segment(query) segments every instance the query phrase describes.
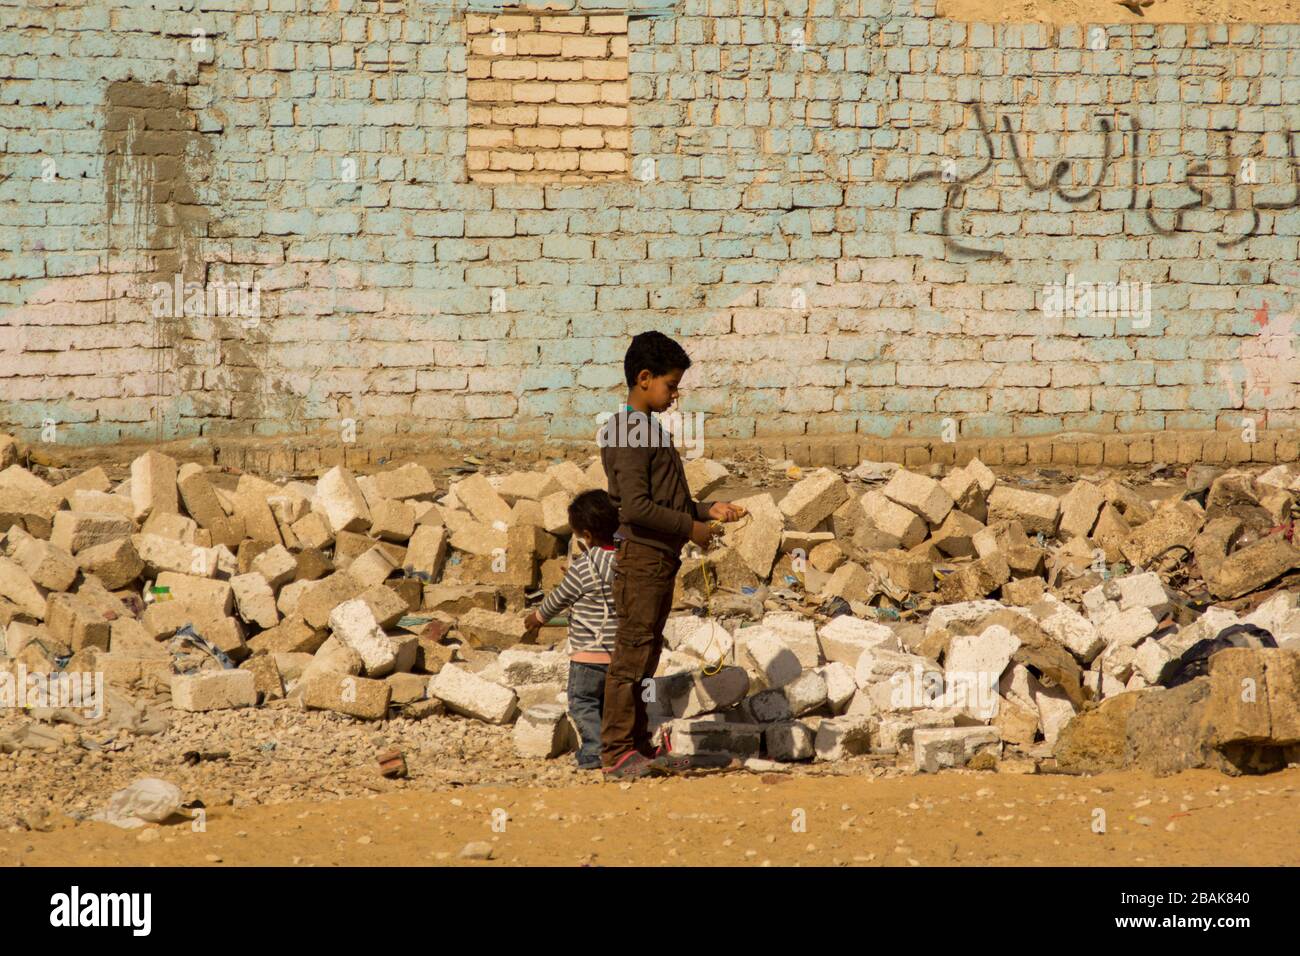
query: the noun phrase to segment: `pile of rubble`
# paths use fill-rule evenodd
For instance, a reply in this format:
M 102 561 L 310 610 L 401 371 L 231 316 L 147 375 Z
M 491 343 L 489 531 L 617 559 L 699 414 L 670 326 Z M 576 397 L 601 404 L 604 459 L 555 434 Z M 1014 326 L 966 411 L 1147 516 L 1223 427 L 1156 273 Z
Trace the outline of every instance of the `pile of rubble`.
M 1184 681 L 1203 704 L 1188 735 L 1201 766 L 1232 750 L 1231 767 L 1261 756 L 1291 760 L 1300 741 L 1300 615 L 1293 590 L 1280 589 L 1243 615 L 1240 600 L 1300 567 L 1290 530 L 1300 479 L 1285 465 L 1259 475 L 1194 467 L 1183 494 L 1154 503 L 1117 479 L 1077 481 L 1060 497 L 997 477 L 977 459 L 937 477 L 867 461 L 848 473 L 769 462 L 784 488 L 739 499 L 748 511 L 707 554 L 688 547 L 659 672 L 647 692 L 652 720 L 677 751 L 790 761 L 910 752 L 918 770 L 960 765 L 1082 768 L 1143 763 L 1138 700 L 1185 676 L 1200 642 L 1247 623 L 1242 650 L 1215 655 L 1210 675 Z M 278 483 L 145 453 L 116 485 L 100 467 L 73 474 L 21 466 L 17 442 L 0 435 L 0 675 L 99 674 L 113 687 L 166 700 L 179 713 L 291 704 L 371 720 L 449 712 L 493 724 L 511 724 L 520 755 L 554 758 L 575 746 L 563 699 L 567 665 L 563 622 L 526 633 L 523 611 L 563 575 L 570 545 L 566 506 L 576 493 L 606 486 L 598 458 L 584 468 L 566 461 L 531 472 L 455 475 L 444 490 L 428 469 L 413 463 L 365 477 L 336 466 L 315 480 Z M 1257 674 L 1267 707 L 1224 717 L 1219 659 Z M 701 499 L 741 474 L 705 458 L 686 464 L 692 492 Z

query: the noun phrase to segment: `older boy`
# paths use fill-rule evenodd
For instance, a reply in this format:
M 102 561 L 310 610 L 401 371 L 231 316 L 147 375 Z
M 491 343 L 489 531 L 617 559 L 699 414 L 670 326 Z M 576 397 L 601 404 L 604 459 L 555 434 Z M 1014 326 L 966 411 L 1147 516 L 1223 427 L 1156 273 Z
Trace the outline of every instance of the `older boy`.
M 675 577 L 681 565 L 680 552 L 688 540 L 706 549 L 714 536 L 709 520 L 735 521 L 746 513 L 738 506 L 719 502 L 707 507 L 692 498 L 681 460 L 670 436 L 651 414 L 665 412 L 677 399 L 680 380 L 692 361 L 679 344 L 658 331 L 635 335 L 623 361 L 629 390 L 624 410 L 607 421 L 598 438 L 610 497 L 620 513 L 619 542 L 614 583 L 614 600 L 618 621 L 614 649 L 606 681 L 602 725 L 602 764 L 610 778 L 641 777 L 661 770 L 651 745 L 643 686 L 656 670 L 662 649 L 664 625 L 671 609 Z

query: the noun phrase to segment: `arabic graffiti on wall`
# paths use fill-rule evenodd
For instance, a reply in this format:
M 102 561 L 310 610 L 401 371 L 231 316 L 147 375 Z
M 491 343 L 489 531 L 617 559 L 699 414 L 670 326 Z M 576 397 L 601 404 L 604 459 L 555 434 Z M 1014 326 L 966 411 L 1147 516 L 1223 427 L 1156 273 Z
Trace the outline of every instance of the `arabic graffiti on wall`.
M 1030 194 L 1049 192 L 1071 207 L 1091 201 L 1105 186 L 1109 169 L 1124 155 L 1122 139 L 1127 139 L 1127 152 L 1131 166 L 1129 211 L 1142 211 L 1152 231 L 1165 237 L 1184 231 L 1185 217 L 1190 211 L 1213 208 L 1212 187 L 1218 184 L 1220 193 L 1227 195 L 1225 213 L 1250 212 L 1250 224 L 1244 231 L 1217 241 L 1218 248 L 1229 249 L 1260 233 L 1262 211 L 1278 211 L 1300 207 L 1300 167 L 1296 163 L 1294 132 L 1286 129 L 1290 196 L 1277 201 L 1256 200 L 1246 186 L 1256 186 L 1255 160 L 1247 155 L 1234 163 L 1235 132 L 1223 130 L 1221 156 L 1189 163 L 1181 187 L 1193 194 L 1185 201 L 1166 209 L 1156 209 L 1151 188 L 1141 187 L 1143 131 L 1136 117 L 1129 116 L 1126 137 L 1108 117 L 1099 117 L 1103 140 L 1102 158 L 1093 181 L 1080 190 L 1067 189 L 1076 160 L 1057 159 L 1046 178 L 1036 179 L 1019 147 L 1009 115 L 1001 115 L 1001 128 L 1020 182 Z M 982 165 L 970 175 L 960 176 L 951 160 L 938 170 L 924 170 L 911 177 L 909 185 L 936 179 L 946 185 L 939 230 L 948 251 L 980 259 L 1007 259 L 1003 251 L 970 245 L 964 236 L 954 235 L 953 212 L 962 208 L 966 187 L 987 174 L 998 158 L 993 135 L 981 104 L 972 104 L 985 156 Z M 1250 206 L 1242 207 L 1242 193 L 1251 194 Z

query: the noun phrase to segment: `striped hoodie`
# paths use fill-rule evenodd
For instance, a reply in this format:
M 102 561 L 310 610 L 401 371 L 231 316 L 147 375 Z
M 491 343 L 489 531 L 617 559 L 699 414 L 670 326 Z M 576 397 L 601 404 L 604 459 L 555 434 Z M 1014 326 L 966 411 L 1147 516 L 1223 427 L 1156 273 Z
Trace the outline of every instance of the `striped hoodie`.
M 568 634 L 571 654 L 577 652 L 613 652 L 617 618 L 614 607 L 613 586 L 616 550 L 597 547 L 589 548 L 570 560 L 566 574 L 558 586 L 547 595 L 537 610 L 538 617 L 543 621 L 549 620 L 565 609 L 570 607 Z

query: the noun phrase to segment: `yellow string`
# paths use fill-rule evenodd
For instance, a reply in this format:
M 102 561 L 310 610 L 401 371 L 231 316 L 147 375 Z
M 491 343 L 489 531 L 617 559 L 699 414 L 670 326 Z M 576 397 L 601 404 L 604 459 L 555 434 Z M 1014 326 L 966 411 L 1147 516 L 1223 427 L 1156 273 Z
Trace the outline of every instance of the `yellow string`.
M 719 673 L 724 666 L 725 652 L 720 653 L 719 657 L 711 665 L 708 661 L 708 652 L 715 642 L 715 630 L 710 628 L 710 640 L 704 651 L 705 662 L 701 669 L 702 674 L 706 676 L 713 676 Z M 706 555 L 702 558 L 700 567 L 704 582 L 706 601 L 706 618 L 712 623 L 710 606 L 711 602 L 712 589 Z M 722 521 L 711 521 L 710 526 L 715 532 L 715 536 L 723 531 Z

